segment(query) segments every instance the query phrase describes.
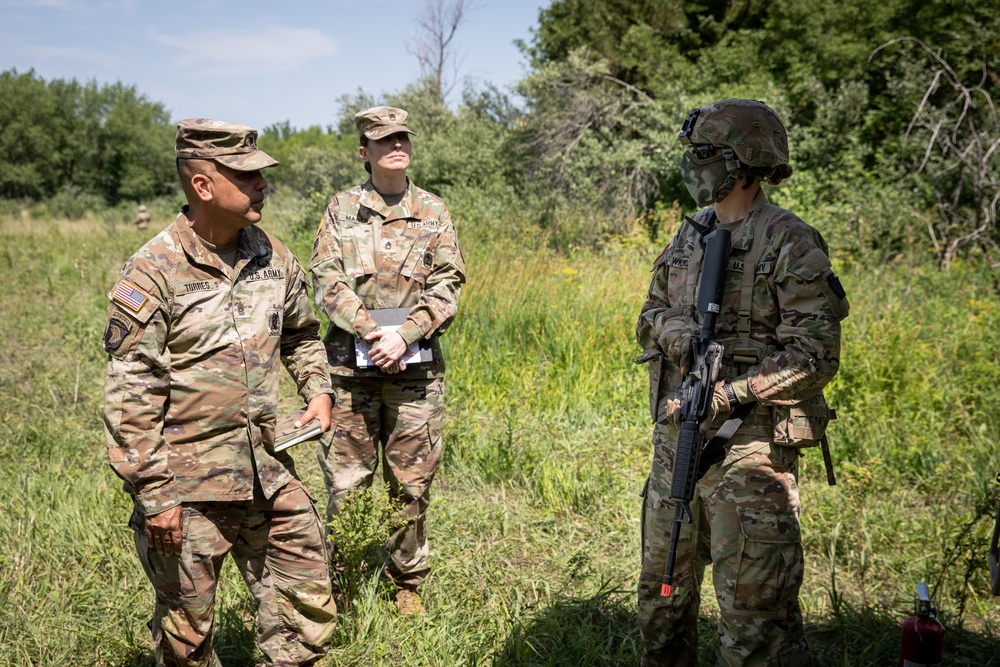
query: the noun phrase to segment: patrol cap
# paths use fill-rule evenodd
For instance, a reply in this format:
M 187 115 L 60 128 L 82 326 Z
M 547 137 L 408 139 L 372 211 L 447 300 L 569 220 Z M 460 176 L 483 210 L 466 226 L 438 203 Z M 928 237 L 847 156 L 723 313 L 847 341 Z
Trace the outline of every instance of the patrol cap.
M 369 139 L 377 140 L 394 133 L 403 132 L 413 135 L 417 134 L 406 125 L 408 114 L 405 110 L 387 106 L 379 106 L 360 111 L 354 117 L 356 127 L 361 134 Z
M 256 130 L 248 126 L 202 118 L 188 118 L 178 123 L 175 146 L 175 154 L 178 159 L 204 159 L 211 160 L 239 171 L 253 171 L 277 165 L 277 161 L 257 147 L 256 141 L 258 134 Z

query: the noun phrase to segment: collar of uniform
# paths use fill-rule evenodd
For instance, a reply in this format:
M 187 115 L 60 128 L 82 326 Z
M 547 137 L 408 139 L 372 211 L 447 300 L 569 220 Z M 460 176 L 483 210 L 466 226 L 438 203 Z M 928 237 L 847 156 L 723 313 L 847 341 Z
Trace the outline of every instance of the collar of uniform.
M 230 271 L 229 267 L 225 266 L 217 254 L 207 249 L 191 226 L 191 219 L 188 214 L 190 209 L 184 205 L 175 222 L 180 243 L 185 252 L 193 263 L 210 266 L 220 271 L 225 275 L 229 275 Z M 263 235 L 254 225 L 240 230 L 238 234 L 238 267 L 243 259 L 253 259 L 256 255 L 269 254 L 269 247 L 258 237 Z
M 362 186 L 362 194 L 359 201 L 360 205 L 377 213 L 387 222 L 393 220 L 412 217 L 414 208 L 414 185 L 407 177 L 407 188 L 399 204 L 390 208 L 375 188 L 370 177 Z
M 745 251 L 749 250 L 752 244 L 753 238 L 754 226 L 763 208 L 769 202 L 763 189 L 761 188 L 752 202 L 747 215 L 739 226 L 733 233 L 731 244 L 731 249 Z

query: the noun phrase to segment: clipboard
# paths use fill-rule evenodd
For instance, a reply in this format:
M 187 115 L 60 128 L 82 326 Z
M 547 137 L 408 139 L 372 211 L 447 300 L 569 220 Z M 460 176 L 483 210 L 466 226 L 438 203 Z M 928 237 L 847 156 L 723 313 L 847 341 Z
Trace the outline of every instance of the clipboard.
M 280 419 L 276 426 L 274 449 L 276 453 L 282 451 L 302 442 L 319 439 L 323 435 L 322 427 L 318 419 L 314 418 L 300 427 L 295 428 L 295 423 L 306 411 L 305 407 Z
M 369 309 L 368 313 L 382 330 L 393 331 L 398 329 L 405 323 L 412 308 L 404 307 L 403 308 L 381 309 Z M 402 361 L 408 365 L 422 363 L 428 363 L 433 361 L 433 353 L 428 341 L 422 339 L 410 345 Z M 355 347 L 356 363 L 358 368 L 378 368 L 369 358 L 370 344 L 362 338 L 355 338 Z

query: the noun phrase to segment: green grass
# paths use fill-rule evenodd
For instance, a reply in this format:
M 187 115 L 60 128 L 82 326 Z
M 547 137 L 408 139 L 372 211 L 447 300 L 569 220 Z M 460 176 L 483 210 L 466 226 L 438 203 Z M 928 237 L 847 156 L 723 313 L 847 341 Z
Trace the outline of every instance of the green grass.
M 445 461 L 434 487 L 429 522 L 434 572 L 424 595 L 426 618 L 398 618 L 372 574 L 358 577 L 356 597 L 340 617 L 335 646 L 324 665 L 636 665 L 641 651 L 634 615 L 634 588 L 639 566 L 639 494 L 650 458 L 645 372 L 632 363 L 634 323 L 658 248 L 635 240 L 568 256 L 486 239 L 460 227 L 470 273 L 457 322 L 444 338 L 448 364 Z M 808 451 L 801 470 L 807 574 L 802 599 L 817 664 L 883 666 L 898 660 L 899 622 L 909 614 L 916 581 L 928 580 L 942 604 L 948 665 L 1000 665 L 1000 601 L 989 597 L 985 560 L 986 519 L 973 520 L 1000 489 L 991 479 L 1000 469 L 1000 298 L 994 285 L 997 273 L 978 266 L 954 267 L 951 277 L 921 266 L 853 267 L 843 270 L 853 309 L 845 324 L 843 368 L 828 394 L 840 415 L 831 432 L 840 485 L 827 488 L 818 451 Z M 148 237 L 127 227 L 86 218 L 77 222 L 0 221 L 0 342 L 0 665 L 152 665 L 145 623 L 152 609 L 151 592 L 132 549 L 128 500 L 106 463 L 100 415 L 104 366 L 101 342 L 107 293 L 122 263 Z M 218 651 L 226 667 L 254 664 L 251 601 L 233 567 L 227 567 L 220 594 Z M 710 592 L 700 625 L 703 664 L 714 664 L 718 643 Z M 304 446 L 295 456 L 306 482 L 323 503 L 322 479 L 311 451 Z M 307 262 L 310 239 L 296 236 L 290 245 Z M 282 393 L 289 406 L 295 398 L 287 381 Z

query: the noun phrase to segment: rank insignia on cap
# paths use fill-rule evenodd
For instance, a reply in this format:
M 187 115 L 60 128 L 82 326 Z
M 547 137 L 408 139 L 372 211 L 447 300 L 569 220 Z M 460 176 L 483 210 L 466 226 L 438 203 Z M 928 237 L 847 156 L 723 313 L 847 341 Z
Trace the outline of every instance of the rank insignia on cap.
M 112 294 L 112 300 L 118 303 L 133 312 L 138 313 L 149 298 L 147 294 L 131 283 L 125 280 L 121 280 L 116 286 Z

